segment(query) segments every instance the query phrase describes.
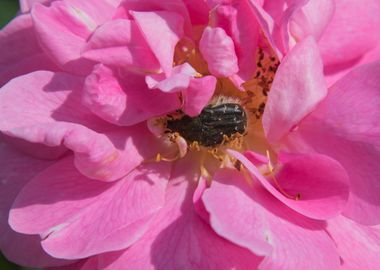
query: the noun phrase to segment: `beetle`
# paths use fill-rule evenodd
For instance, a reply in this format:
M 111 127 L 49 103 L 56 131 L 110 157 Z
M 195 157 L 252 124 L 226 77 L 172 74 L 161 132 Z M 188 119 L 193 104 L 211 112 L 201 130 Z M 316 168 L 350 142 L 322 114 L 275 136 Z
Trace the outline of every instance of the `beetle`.
M 216 147 L 223 144 L 227 140 L 232 138 L 236 134 L 244 135 L 246 133 L 247 125 L 247 115 L 243 107 L 237 103 L 225 103 L 223 104 L 211 104 L 205 107 L 198 116 L 192 117 L 185 115 L 179 119 L 169 118 L 166 124 L 167 132 L 172 133 L 177 133 L 189 143 L 191 144 L 195 142 L 204 147 Z

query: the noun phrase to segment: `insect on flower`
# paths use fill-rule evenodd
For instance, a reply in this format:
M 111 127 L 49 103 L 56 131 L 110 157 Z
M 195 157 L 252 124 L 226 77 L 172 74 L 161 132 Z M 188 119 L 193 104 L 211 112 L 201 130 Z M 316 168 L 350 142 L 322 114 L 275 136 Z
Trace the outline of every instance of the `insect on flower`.
M 244 135 L 247 127 L 247 116 L 243 107 L 237 103 L 227 102 L 229 103 L 215 104 L 211 104 L 205 107 L 198 116 L 192 117 L 185 115 L 179 119 L 169 118 L 167 122 L 167 132 L 173 133 L 176 132 L 187 141 L 190 145 L 195 142 L 204 147 L 216 147 L 233 138 L 237 134 Z

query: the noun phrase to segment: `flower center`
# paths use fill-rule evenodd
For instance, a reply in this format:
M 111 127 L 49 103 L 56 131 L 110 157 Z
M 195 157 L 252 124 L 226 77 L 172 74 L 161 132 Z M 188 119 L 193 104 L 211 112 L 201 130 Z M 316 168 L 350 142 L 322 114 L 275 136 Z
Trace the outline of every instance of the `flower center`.
M 161 134 L 173 144 L 178 146 L 176 154 L 167 156 L 161 153 L 157 155 L 156 160 L 172 161 L 182 157 L 189 151 L 199 151 L 203 157 L 210 156 L 221 162 L 222 166 L 233 166 L 238 167 L 237 161 L 226 153 L 226 149 L 233 149 L 239 151 L 251 150 L 265 155 L 268 151 L 273 154 L 264 134 L 262 124 L 262 117 L 267 99 L 279 62 L 272 52 L 267 49 L 259 48 L 256 54 L 256 69 L 250 79 L 241 84 L 240 88 L 236 86 L 230 78 L 218 78 L 213 98 L 197 117 L 186 116 L 182 111 L 177 111 L 157 120 L 153 123 L 162 127 Z M 206 63 L 194 42 L 188 39 L 183 39 L 177 45 L 173 65 L 189 64 L 198 72 L 200 77 L 210 74 Z

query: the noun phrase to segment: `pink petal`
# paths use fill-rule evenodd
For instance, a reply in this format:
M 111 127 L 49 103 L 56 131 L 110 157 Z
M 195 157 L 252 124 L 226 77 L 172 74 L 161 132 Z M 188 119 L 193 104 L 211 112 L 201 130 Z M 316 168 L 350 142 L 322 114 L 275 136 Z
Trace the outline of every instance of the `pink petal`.
M 126 248 L 140 238 L 147 229 L 151 219 L 164 203 L 164 194 L 167 182 L 164 180 L 169 177 L 170 163 L 153 163 L 144 165 L 131 172 L 128 176 L 115 183 L 107 183 L 92 181 L 81 175 L 73 166 L 73 159 L 69 157 L 57 163 L 37 176 L 28 183 L 20 193 L 13 204 L 10 214 L 10 223 L 13 229 L 28 234 L 40 234 L 43 238 L 42 245 L 45 250 L 56 257 L 71 259 L 81 258 L 104 252 Z
M 326 84 L 323 75 L 323 69 L 322 62 L 318 53 L 318 48 L 313 38 L 310 37 L 305 39 L 296 45 L 289 54 L 285 56 L 278 69 L 271 88 L 263 117 L 263 124 L 266 135 L 269 141 L 273 143 L 279 142 L 291 129 L 296 124 L 316 107 L 316 106 L 327 94 Z
M 25 13 L 30 11 L 35 3 L 38 3 L 47 4 L 53 0 L 19 0 L 20 10 L 21 12 Z
M 216 235 L 211 229 L 194 211 L 192 199 L 192 194 L 195 189 L 195 181 L 198 177 L 197 160 L 187 158 L 176 162 L 169 184 L 166 195 L 166 202 L 164 207 L 156 218 L 148 233 L 139 241 L 127 250 L 106 254 L 99 255 L 89 260 L 97 260 L 99 268 L 107 270 L 116 269 L 142 269 L 146 270 L 153 269 L 163 269 L 167 270 L 182 269 L 244 269 L 255 268 L 260 261 L 260 259 L 246 250 L 232 244 Z
M 259 1 L 249 0 L 249 2 L 252 7 L 252 9 L 261 28 L 260 30 L 264 32 L 263 33 L 265 37 L 265 42 L 268 42 L 270 46 L 279 59 L 283 58 L 282 57 L 282 54 L 279 49 L 274 39 L 275 23 L 273 19 L 270 15 L 258 2 Z M 279 5 L 280 0 L 276 0 L 275 5 Z M 265 3 L 267 2 L 266 0 Z
M 249 2 L 245 0 L 246 1 L 239 1 L 230 5 L 220 5 L 214 9 L 215 15 L 216 25 L 222 28 L 226 31 L 227 35 L 231 37 L 235 45 L 236 55 L 238 59 L 239 72 L 238 74 L 241 81 L 245 81 L 251 78 L 251 77 L 256 67 L 256 65 L 251 64 L 256 62 L 254 51 L 255 52 L 257 48 L 260 28 L 255 15 Z
M 21 234 L 14 231 L 8 226 L 8 213 L 15 198 L 24 185 L 35 175 L 52 164 L 51 162 L 34 159 L 21 154 L 7 145 L 0 142 L 0 163 L 7 166 L 0 166 L 0 250 L 8 259 L 21 265 L 32 267 L 42 267 L 66 264 L 70 262 L 53 258 L 43 251 L 40 244 L 40 237 Z
M 105 23 L 96 29 L 84 49 L 83 56 L 88 59 L 109 65 L 113 65 L 123 67 L 127 67 L 133 70 L 142 70 L 146 72 L 158 72 L 160 68 L 159 64 L 134 21 L 118 19 Z
M 267 255 L 258 268 L 262 269 L 337 269 L 339 265 L 339 257 L 335 249 L 334 243 L 324 230 L 324 223 L 308 219 L 292 211 L 278 202 L 259 186 L 249 187 L 242 174 L 235 170 L 224 169 L 215 174 L 211 187 L 204 192 L 203 201 L 207 210 L 210 214 L 211 226 L 218 234 L 236 244 L 247 248 L 258 255 Z M 301 260 L 297 258 L 307 258 L 307 260 Z
M 61 73 L 55 73 L 44 71 L 39 71 L 16 78 L 3 87 L 0 92 L 0 130 L 5 131 L 17 128 L 32 126 L 38 124 L 54 123 L 58 121 L 73 122 L 83 124 L 91 128 L 98 129 L 106 124 L 95 116 L 81 104 L 79 91 L 81 91 L 83 83 L 81 78 Z M 48 148 L 41 145 L 33 144 L 20 140 L 13 139 L 11 143 L 23 151 L 41 158 L 55 158 L 63 154 L 65 151 L 64 147 Z
M 380 25 L 380 17 L 377 15 L 380 14 L 380 3 L 376 0 L 370 0 L 360 1 L 351 0 L 347 1 L 336 1 L 336 6 L 334 15 L 332 20 L 325 31 L 319 43 L 323 60 L 326 66 L 340 65 L 348 63 L 361 57 L 376 46 L 379 46 L 380 38 L 380 34 L 378 30 L 378 25 Z
M 227 77 L 233 75 L 239 71 L 238 62 L 233 41 L 226 33 L 222 28 L 218 27 L 214 28 L 206 27 L 203 32 L 199 45 L 200 50 L 204 58 L 208 65 L 208 68 L 211 74 L 217 77 Z
M 189 86 L 186 91 L 183 92 L 184 97 L 184 101 L 183 110 L 186 114 L 190 116 L 194 116 L 198 115 L 211 99 L 214 93 L 216 84 L 217 81 L 215 77 L 211 76 L 207 76 L 200 78 L 191 78 Z
M 207 25 L 208 22 L 209 8 L 207 4 L 204 0 L 183 0 L 184 4 L 185 4 L 191 20 L 192 25 Z
M 153 89 L 157 88 L 166 93 L 171 93 L 178 92 L 185 89 L 189 87 L 190 79 L 197 74 L 196 70 L 188 63 L 184 63 L 184 64 L 173 67 L 173 68 L 169 76 L 163 73 L 150 75 L 146 76 L 146 82 L 149 88 Z
M 289 207 L 305 216 L 315 219 L 328 219 L 337 215 L 344 209 L 348 196 L 348 178 L 346 172 L 338 162 L 326 156 L 313 154 L 295 155 L 288 155 L 282 154 L 279 156 L 280 168 L 278 172 L 275 172 L 275 176 L 281 187 L 284 190 L 290 195 L 295 197 L 300 193 L 300 200 L 290 199 L 277 189 L 270 176 L 266 178 L 261 174 L 257 167 L 241 154 L 232 150 L 228 151 L 235 157 L 240 160 L 247 169 L 253 178 L 258 180 L 268 191 L 278 199 Z
M 335 2 L 332 0 L 310 0 L 299 10 L 293 15 L 290 21 L 288 26 L 290 32 L 297 41 L 301 40 L 309 35 L 313 35 L 316 40 L 319 40 L 326 28 L 329 24 L 334 14 L 335 10 Z
M 0 31 L 0 87 L 12 78 L 37 70 L 57 70 L 57 66 L 44 54 L 35 36 L 33 28 L 33 24 L 30 14 L 18 16 L 14 19 Z M 27 42 L 28 46 L 24 46 Z
M 35 5 L 32 11 L 34 26 L 40 42 L 46 53 L 58 64 L 62 66 L 67 70 L 80 74 L 88 74 L 94 62 L 81 58 L 81 52 L 87 40 L 96 27 L 111 17 L 114 11 L 114 7 L 106 2 L 93 0 L 89 1 L 73 0 L 55 1 L 48 7 L 38 4 Z
M 175 47 L 177 43 L 183 36 L 183 26 L 184 20 L 179 14 L 167 11 L 143 12 L 130 11 L 131 15 L 132 15 L 146 40 L 146 41 L 160 63 L 162 68 L 166 75 L 170 74 L 172 67 Z
M 298 128 L 288 135 L 287 147 L 296 150 L 304 152 L 316 151 L 330 156 L 341 163 L 349 175 L 351 193 L 344 214 L 360 223 L 367 224 L 380 224 L 380 184 L 379 180 L 380 172 L 378 162 L 380 158 L 379 145 L 380 129 L 379 123 L 380 113 L 380 78 L 380 62 L 375 62 L 354 70 L 339 81 L 330 89 L 330 93 L 315 111 L 301 122 Z
M 83 86 L 83 80 L 82 78 L 62 73 L 56 73 L 45 71 L 37 71 L 32 73 L 16 78 L 1 88 L 0 95 L 0 113 L 1 117 L 0 126 L 0 130 L 8 130 L 20 127 L 43 123 L 53 123 L 57 121 L 71 122 L 83 124 L 91 128 L 97 129 L 107 124 L 95 116 L 87 109 L 82 106 L 80 96 Z
M 373 270 L 378 269 L 379 265 L 380 243 L 380 229 L 360 225 L 340 215 L 339 217 L 335 218 L 328 222 L 327 230 L 336 244 L 339 253 L 341 257 L 342 269 L 364 269 Z
M 86 106 L 95 114 L 105 120 L 114 124 L 125 126 L 130 126 L 148 119 L 154 116 L 162 115 L 180 108 L 180 101 L 177 94 L 164 93 L 156 89 L 152 90 L 147 88 L 145 81 L 143 76 L 127 72 L 122 73 L 120 70 L 112 69 L 102 65 L 97 65 L 92 72 L 86 79 L 84 90 L 83 101 Z
M 123 0 L 117 10 L 115 17 L 118 18 L 126 18 L 131 19 L 133 16 L 130 11 L 138 11 L 142 12 L 153 11 L 167 11 L 179 14 L 183 18 L 184 22 L 184 27 L 185 31 L 188 36 L 192 35 L 192 32 L 190 20 L 189 13 L 183 0 L 167 0 L 163 1 L 151 0 L 146 0 L 142 1 L 138 0 Z
M 143 160 L 151 158 L 159 151 L 153 139 L 145 125 L 133 126 L 127 130 L 109 131 L 105 134 L 98 133 L 83 126 L 76 124 L 58 122 L 53 124 L 43 124 L 9 130 L 4 133 L 8 135 L 23 139 L 35 143 L 41 143 L 53 147 L 63 145 L 74 152 L 75 156 L 75 166 L 80 172 L 89 178 L 104 181 L 114 181 L 119 179 L 127 174 L 139 165 Z M 113 133 L 117 133 L 113 141 Z M 151 145 L 145 144 L 150 140 Z

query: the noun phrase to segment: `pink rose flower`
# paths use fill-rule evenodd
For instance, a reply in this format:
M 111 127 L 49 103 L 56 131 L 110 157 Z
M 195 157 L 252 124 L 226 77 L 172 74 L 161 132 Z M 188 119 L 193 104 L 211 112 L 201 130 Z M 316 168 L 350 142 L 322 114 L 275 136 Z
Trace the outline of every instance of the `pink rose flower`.
M 0 161 L 0 250 L 9 259 L 21 265 L 54 270 L 81 269 L 377 269 L 380 249 L 380 165 L 380 65 L 379 4 L 375 1 L 278 1 L 264 0 L 209 1 L 65 0 L 21 0 L 21 13 L 0 31 Z

